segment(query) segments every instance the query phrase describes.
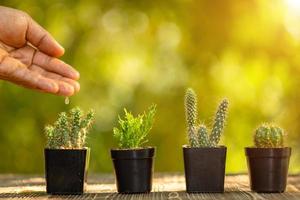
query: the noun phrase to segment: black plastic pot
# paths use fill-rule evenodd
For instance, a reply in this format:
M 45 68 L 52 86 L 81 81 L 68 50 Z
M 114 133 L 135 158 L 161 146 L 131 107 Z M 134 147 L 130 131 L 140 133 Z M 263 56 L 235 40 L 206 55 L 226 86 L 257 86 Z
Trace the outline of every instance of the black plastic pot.
M 186 191 L 190 193 L 201 193 L 199 192 L 208 193 L 220 193 L 224 192 L 224 184 L 225 170 L 226 156 L 227 148 L 224 146 L 213 148 L 208 147 L 206 148 L 191 148 L 187 146 L 183 146 L 184 165 L 185 171 L 186 187 Z
M 288 171 L 290 155 L 291 155 L 291 148 L 288 147 L 284 148 L 253 148 L 249 147 L 244 149 L 246 154 L 249 174 L 250 178 L 250 182 L 251 190 L 258 192 L 264 192 L 268 193 L 275 192 L 284 192 L 286 187 Z
M 118 149 L 111 149 L 111 156 L 113 161 L 115 172 L 117 189 L 119 193 L 149 193 L 152 189 L 153 160 L 155 152 L 155 148 L 150 147 L 143 149 L 130 149 L 126 150 Z
M 90 151 L 89 147 L 84 149 L 45 149 L 44 153 L 45 155 L 46 184 L 47 193 L 52 194 L 81 194 L 84 192 L 86 183 L 87 172 L 89 161 Z

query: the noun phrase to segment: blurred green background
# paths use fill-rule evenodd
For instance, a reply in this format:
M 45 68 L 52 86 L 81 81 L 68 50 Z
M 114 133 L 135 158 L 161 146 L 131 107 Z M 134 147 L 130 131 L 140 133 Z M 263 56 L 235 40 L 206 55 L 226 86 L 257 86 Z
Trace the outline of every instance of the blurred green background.
M 27 90 L 2 81 L 0 83 L 0 156 L 0 173 L 42 173 L 44 166 L 43 150 L 45 143 L 43 129 L 45 124 L 54 122 L 59 112 L 65 111 L 77 105 L 85 109 L 94 108 L 96 112 L 96 123 L 87 141 L 92 149 L 90 172 L 112 172 L 109 149 L 117 145 L 112 137 L 112 129 L 117 123 L 118 114 L 122 114 L 124 106 L 136 114 L 143 111 L 152 103 L 157 103 L 158 111 L 153 129 L 150 134 L 149 145 L 157 145 L 156 171 L 183 171 L 182 152 L 182 145 L 187 142 L 185 127 L 183 99 L 186 87 L 192 87 L 198 92 L 200 116 L 203 122 L 210 124 L 218 101 L 225 96 L 230 100 L 229 116 L 222 143 L 228 146 L 227 173 L 247 172 L 243 147 L 252 145 L 253 130 L 263 121 L 279 123 L 288 133 L 287 144 L 293 147 L 293 154 L 290 168 L 292 173 L 299 172 L 300 122 L 300 92 L 300 1 L 296 0 L 225 0 L 221 1 L 215 0 L 138 0 L 83 0 L 79 1 L 67 0 L 44 1 L 40 0 L 0 0 L 1 5 L 17 8 L 25 11 L 50 32 L 65 48 L 66 52 L 62 59 L 79 70 L 81 74 L 81 92 L 70 99 L 70 105 L 64 105 L 64 98 L 46 94 L 42 94 Z

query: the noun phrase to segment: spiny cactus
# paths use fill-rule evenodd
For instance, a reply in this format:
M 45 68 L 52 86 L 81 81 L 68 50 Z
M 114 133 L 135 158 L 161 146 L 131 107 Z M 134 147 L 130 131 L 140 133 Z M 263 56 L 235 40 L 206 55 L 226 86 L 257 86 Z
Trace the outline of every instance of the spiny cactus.
M 191 88 L 187 89 L 185 97 L 185 106 L 187 123 L 188 129 L 187 127 L 189 142 L 191 146 L 197 146 L 198 144 L 198 138 L 196 133 L 197 115 L 197 96 L 195 92 L 194 92 Z
M 198 146 L 201 147 L 207 147 L 212 146 L 209 137 L 207 130 L 207 127 L 205 125 L 201 124 L 200 126 L 199 124 L 198 130 L 197 145 L 193 146 L 196 147 Z M 194 145 L 190 145 L 192 146 Z
M 60 113 L 58 119 L 55 124 L 55 126 L 58 128 L 54 130 L 56 135 L 61 136 L 59 137 L 60 143 L 61 145 L 65 145 L 67 149 L 70 145 L 70 137 L 68 127 L 68 121 L 67 116 L 65 112 L 61 112 L 63 113 Z
M 276 148 L 283 147 L 284 145 L 284 132 L 280 127 L 270 124 L 263 124 L 257 128 L 255 132 L 254 139 L 255 146 L 261 148 Z
M 70 137 L 71 143 L 74 147 L 78 148 L 78 142 L 80 133 L 81 125 L 82 111 L 77 107 L 75 108 L 74 108 L 70 111 L 71 115 L 70 114 L 71 131 L 72 133 Z
M 52 149 L 53 149 L 58 146 L 60 146 L 60 144 L 56 142 L 60 142 L 60 140 L 56 137 L 58 136 L 54 134 L 54 127 L 52 126 L 46 126 L 45 128 L 45 132 L 47 139 L 47 148 Z
M 81 129 L 79 139 L 79 144 L 81 144 L 81 146 L 84 146 L 86 142 L 87 132 L 88 134 L 88 129 L 91 125 L 94 119 L 94 112 L 92 111 L 93 112 L 88 112 L 85 118 L 82 119 L 80 126 Z
M 228 102 L 225 98 L 220 104 L 217 111 L 215 115 L 215 118 L 212 131 L 210 135 L 210 139 L 212 147 L 213 146 L 217 146 L 220 140 L 220 137 L 225 125 L 226 115 L 227 114 Z
M 210 135 L 206 126 L 202 124 L 197 125 L 197 114 L 198 116 L 197 107 L 197 98 L 196 94 L 193 89 L 190 88 L 186 90 L 185 101 L 186 119 L 188 128 L 187 129 L 188 133 L 189 143 L 191 147 L 216 147 L 218 144 L 225 125 L 226 118 L 228 106 L 228 101 L 225 99 L 221 102 L 216 113 L 213 126 Z
M 64 112 L 60 113 L 57 121 L 53 125 L 49 125 L 45 127 L 45 132 L 47 139 L 47 148 L 52 149 L 82 149 L 85 145 L 86 135 L 88 130 L 92 123 L 94 118 L 94 113 L 91 109 L 84 117 L 80 108 L 76 107 L 71 110 L 68 114 Z

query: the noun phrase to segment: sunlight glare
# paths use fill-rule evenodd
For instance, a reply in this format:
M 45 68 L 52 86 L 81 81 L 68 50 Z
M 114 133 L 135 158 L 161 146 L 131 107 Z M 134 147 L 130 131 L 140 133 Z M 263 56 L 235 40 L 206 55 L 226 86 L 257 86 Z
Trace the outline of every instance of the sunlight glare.
M 286 0 L 286 13 L 285 22 L 285 26 L 287 30 L 295 40 L 300 41 L 300 27 L 299 23 L 300 19 L 300 0 Z
M 296 12 L 292 14 L 295 14 L 300 15 L 300 1 L 298 0 L 286 0 L 286 2 L 288 9 L 289 12 Z

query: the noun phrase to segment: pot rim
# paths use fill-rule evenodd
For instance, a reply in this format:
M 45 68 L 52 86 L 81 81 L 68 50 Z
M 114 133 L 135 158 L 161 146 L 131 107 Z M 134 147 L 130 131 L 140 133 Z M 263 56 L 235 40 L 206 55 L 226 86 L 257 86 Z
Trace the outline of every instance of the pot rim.
M 292 148 L 287 146 L 285 147 L 262 147 L 248 146 L 250 147 L 245 147 L 245 149 L 290 149 Z
M 181 146 L 183 147 L 181 148 L 186 149 L 226 149 L 228 148 L 224 145 L 220 145 L 216 147 L 190 147 L 190 145 L 185 145 L 187 144 Z
M 245 147 L 245 153 L 246 157 L 251 157 L 256 158 L 254 157 L 261 158 L 271 158 L 278 157 L 280 158 L 289 157 L 291 156 L 292 148 L 290 147 L 286 147 L 270 148 L 252 147 Z
M 111 154 L 111 157 L 113 160 L 118 159 L 126 159 L 130 160 L 137 159 L 144 159 L 151 158 L 155 157 L 155 153 L 156 147 L 143 147 L 145 148 L 129 149 L 112 149 L 110 150 Z
M 150 149 L 156 149 L 156 146 L 146 146 L 148 147 L 144 147 L 134 148 L 128 149 L 114 148 L 109 149 L 112 151 L 140 151 Z
M 83 147 L 85 148 L 80 148 L 74 149 L 76 148 L 72 149 L 71 148 L 69 149 L 56 149 L 44 148 L 45 151 L 86 151 L 91 149 L 88 147 Z

